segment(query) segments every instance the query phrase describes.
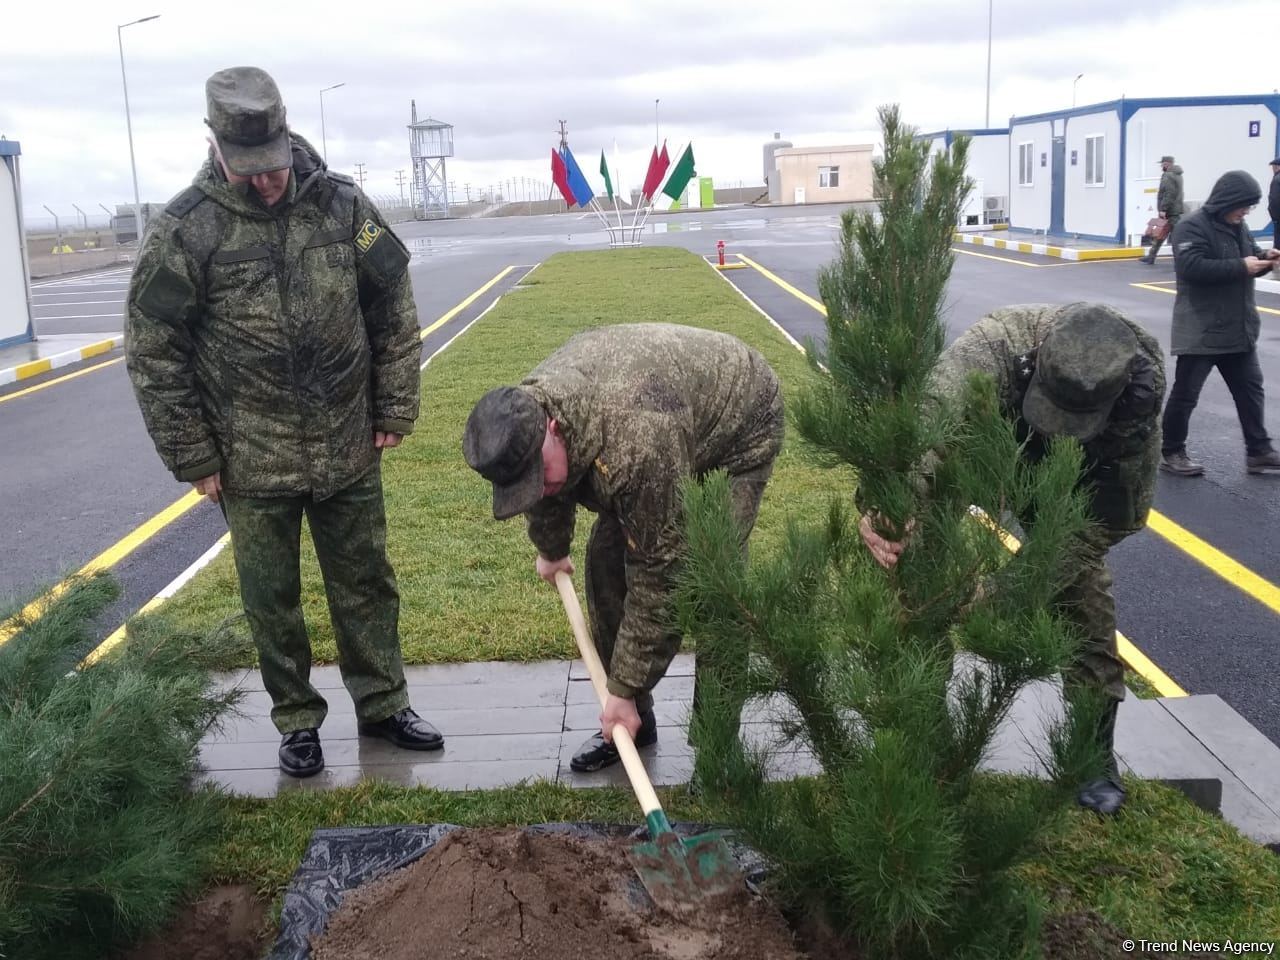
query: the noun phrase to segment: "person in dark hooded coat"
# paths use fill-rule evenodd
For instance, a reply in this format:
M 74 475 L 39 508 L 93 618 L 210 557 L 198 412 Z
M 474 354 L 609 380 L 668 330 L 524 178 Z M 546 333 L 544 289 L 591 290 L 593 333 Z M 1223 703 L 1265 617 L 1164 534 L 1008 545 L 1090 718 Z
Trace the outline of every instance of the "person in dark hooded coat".
M 1162 415 L 1162 471 L 1181 476 L 1201 476 L 1204 466 L 1190 459 L 1185 450 L 1190 418 L 1208 375 L 1216 366 L 1233 395 L 1246 446 L 1246 469 L 1250 473 L 1280 474 L 1280 460 L 1265 429 L 1263 377 L 1256 350 L 1261 323 L 1255 300 L 1255 278 L 1271 270 L 1280 250 L 1261 251 L 1243 220 L 1262 198 L 1260 184 L 1246 171 L 1231 171 L 1221 175 L 1201 208 L 1181 221 L 1172 236 L 1177 287 L 1173 316 L 1171 353 L 1177 357 L 1174 383 Z

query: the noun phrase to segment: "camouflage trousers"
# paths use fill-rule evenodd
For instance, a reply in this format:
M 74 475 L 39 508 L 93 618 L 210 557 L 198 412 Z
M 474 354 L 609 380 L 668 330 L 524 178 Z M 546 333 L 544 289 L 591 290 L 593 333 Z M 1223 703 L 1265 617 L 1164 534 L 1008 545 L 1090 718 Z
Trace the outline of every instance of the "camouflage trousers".
M 327 713 L 327 702 L 310 682 L 311 650 L 300 601 L 300 537 L 302 517 L 306 516 L 322 574 L 337 646 L 340 671 L 361 722 L 379 722 L 409 705 L 398 634 L 399 593 L 386 550 L 386 524 L 380 469 L 376 464 L 364 477 L 333 496 L 316 502 L 311 496 L 253 499 L 224 493 L 222 503 L 231 538 L 244 609 L 259 656 L 264 685 L 272 700 L 271 719 L 281 733 L 320 726 Z
M 594 523 L 586 548 L 585 586 L 593 641 L 608 676 L 618 631 L 622 623 L 627 593 L 627 583 L 625 567 L 626 533 L 615 517 L 600 514 Z M 757 517 L 764 491 L 774 467 L 771 459 L 765 466 L 730 477 L 730 489 L 733 514 L 742 532 L 744 549 Z M 635 697 L 636 711 L 643 713 L 653 708 L 652 686 Z M 678 634 L 672 634 L 668 649 L 678 650 L 681 642 Z M 695 667 L 695 703 L 697 699 L 697 675 L 702 672 L 703 664 L 701 656 Z
M 1106 560 L 1109 549 L 1128 535 L 1130 531 L 1115 531 L 1102 527 L 1095 527 L 1081 537 L 1078 563 L 1071 578 L 1055 599 L 1060 613 L 1078 628 L 1081 638 L 1081 646 L 1075 662 L 1064 679 L 1068 697 L 1073 688 L 1090 687 L 1102 691 L 1110 700 L 1119 701 L 1125 698 L 1124 668 L 1117 651 L 1115 602 L 1112 575 Z

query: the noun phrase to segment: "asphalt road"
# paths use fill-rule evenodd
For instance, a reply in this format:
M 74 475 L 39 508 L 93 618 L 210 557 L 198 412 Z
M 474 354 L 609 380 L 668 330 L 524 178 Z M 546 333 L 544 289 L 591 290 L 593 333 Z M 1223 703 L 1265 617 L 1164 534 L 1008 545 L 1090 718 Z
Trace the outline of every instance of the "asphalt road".
M 87 562 L 188 492 L 163 469 L 143 428 L 118 352 L 0 389 L 0 543 L 0 597 L 28 598 Z M 1280 622 L 1273 611 L 1150 529 L 1118 546 L 1113 553 L 1120 630 L 1190 693 L 1216 693 L 1279 744 Z M 589 215 L 402 224 L 395 227 L 413 252 L 412 274 L 421 325 L 430 327 L 509 266 L 506 276 L 428 335 L 423 359 L 438 349 L 538 262 L 558 251 L 604 247 L 600 224 Z M 1271 541 L 1280 527 L 1280 478 L 1250 477 L 1244 473 L 1242 442 L 1230 397 L 1219 378 L 1213 377 L 1192 420 L 1191 449 L 1207 465 L 1207 478 L 1187 480 L 1161 476 L 1156 505 L 1162 514 L 1272 584 L 1280 583 L 1280 552 Z M 1172 266 L 1132 263 L 1070 263 L 1028 256 L 958 248 L 946 312 L 952 337 L 995 306 L 1099 298 L 1121 309 L 1169 343 Z M 652 218 L 643 239 L 647 245 L 674 245 L 712 256 L 720 239 L 798 290 L 816 299 L 818 270 L 835 256 L 838 209 L 813 206 L 763 211 L 747 207 Z M 155 594 L 226 532 L 217 508 L 203 502 L 144 543 L 115 568 L 125 595 L 101 622 L 104 635 Z M 119 332 L 127 272 L 116 271 L 38 285 L 33 290 L 38 336 Z M 758 271 L 746 268 L 723 275 L 798 339 L 823 337 L 821 313 Z M 1259 349 L 1266 381 L 1280 384 L 1280 315 L 1267 313 Z M 1267 400 L 1273 431 L 1280 420 L 1275 388 Z M 1280 311 L 1280 298 L 1260 294 L 1262 306 Z

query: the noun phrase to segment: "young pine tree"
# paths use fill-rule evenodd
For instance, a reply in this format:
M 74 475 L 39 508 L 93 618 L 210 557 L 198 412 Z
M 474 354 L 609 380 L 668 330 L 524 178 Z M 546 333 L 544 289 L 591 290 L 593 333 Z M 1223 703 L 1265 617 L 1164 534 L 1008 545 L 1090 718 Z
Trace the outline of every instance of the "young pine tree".
M 129 642 L 120 653 L 78 670 L 77 663 L 90 644 L 89 623 L 117 594 L 115 583 L 101 575 L 76 582 L 40 619 L 19 623 L 17 633 L 0 648 L 0 958 L 96 958 L 159 928 L 204 879 L 220 809 L 214 792 L 190 790 L 201 734 L 235 699 L 208 687 L 208 665 L 223 656 L 232 640 L 222 635 L 185 642 L 158 624 L 131 626 Z
M 752 561 L 739 552 L 724 477 L 685 487 L 688 552 L 676 598 L 681 625 L 713 670 L 701 685 L 691 733 L 696 750 L 695 779 L 725 817 L 773 862 L 774 889 L 794 909 L 811 912 L 874 957 L 1018 956 L 1035 939 L 1036 907 L 1011 880 L 1011 872 L 1070 801 L 1076 784 L 1101 765 L 1092 737 L 1096 716 L 1083 709 L 1048 729 L 1044 785 L 1031 787 L 976 773 L 1020 689 L 1034 681 L 1055 678 L 1071 660 L 1076 638 L 1053 608 L 1073 539 L 1087 521 L 1077 486 L 1082 454 L 1075 442 L 1055 444 L 1038 464 L 1024 462 L 1013 424 L 1002 416 L 991 379 L 974 376 L 962 397 L 934 396 L 929 379 L 946 341 L 941 311 L 952 264 L 952 233 L 967 191 L 965 137 L 934 159 L 890 106 L 881 110 L 884 154 L 874 165 L 877 212 L 845 212 L 838 258 L 819 278 L 828 316 L 825 344 L 810 348 L 813 381 L 788 399 L 795 431 L 825 463 L 851 465 L 859 476 L 855 502 L 882 535 L 908 545 L 892 569 L 878 566 L 860 538 L 850 490 L 838 490 L 823 518 L 794 518 L 778 555 Z M 819 776 L 780 785 L 765 782 L 781 744 L 747 745 L 738 733 L 742 705 L 753 697 L 782 708 L 790 747 L 811 751 L 822 768 Z M 1035 513 L 1035 537 L 1014 556 L 1007 550 L 993 521 Z

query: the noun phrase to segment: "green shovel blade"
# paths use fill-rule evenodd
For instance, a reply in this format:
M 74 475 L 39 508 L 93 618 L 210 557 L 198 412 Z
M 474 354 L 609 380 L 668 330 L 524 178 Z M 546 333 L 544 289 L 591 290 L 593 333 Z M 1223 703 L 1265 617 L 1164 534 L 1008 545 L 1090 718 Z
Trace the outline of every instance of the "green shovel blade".
M 732 892 L 743 887 L 743 878 L 722 835 L 717 833 L 708 833 L 686 838 L 679 837 L 672 830 L 661 810 L 649 814 L 647 821 L 653 840 L 635 845 L 630 852 L 630 859 L 646 890 L 657 906 L 673 913 L 685 912 L 709 900 Z

